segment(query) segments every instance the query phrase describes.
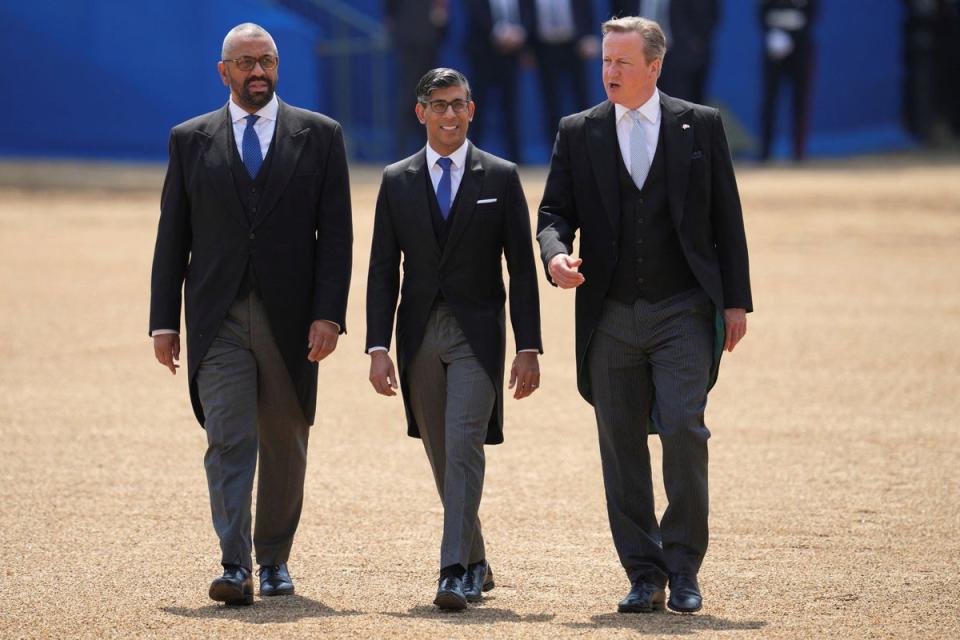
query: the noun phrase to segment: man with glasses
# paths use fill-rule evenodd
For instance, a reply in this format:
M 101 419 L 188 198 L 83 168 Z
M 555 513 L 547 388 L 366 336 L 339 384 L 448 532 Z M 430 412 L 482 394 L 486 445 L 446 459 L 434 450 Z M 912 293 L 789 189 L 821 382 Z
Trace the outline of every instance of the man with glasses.
M 528 209 L 515 165 L 475 148 L 465 137 L 475 111 L 467 79 L 458 71 L 441 67 L 427 72 L 417 86 L 416 115 L 426 130 L 427 146 L 416 154 L 385 168 L 376 208 L 367 290 L 367 351 L 371 356 L 370 381 L 377 393 L 393 397 L 401 387 L 409 435 L 421 438 L 444 506 L 439 585 L 434 603 L 442 609 L 461 610 L 494 586 L 478 515 L 484 476 L 484 444 L 502 443 L 505 336 L 504 307 L 506 296 L 500 263 L 504 254 L 510 277 L 510 314 L 517 352 L 511 368 L 510 385 L 517 400 L 530 396 L 539 386 L 538 354 L 541 350 L 539 303 Z M 395 311 L 397 318 L 397 350 L 398 376 L 388 352 Z
M 169 163 L 163 189 L 152 276 L 150 328 L 157 360 L 175 374 L 180 353 L 181 288 L 185 289 L 189 391 L 194 411 L 208 438 L 205 464 L 214 526 L 222 552 L 223 575 L 210 584 L 209 597 L 234 606 L 253 603 L 251 547 L 255 548 L 262 596 L 293 594 L 294 586 L 286 566 L 302 507 L 308 433 L 315 415 L 319 361 L 333 352 L 344 329 L 352 256 L 352 227 L 348 174 L 341 126 L 327 117 L 287 105 L 274 95 L 280 61 L 273 38 L 262 27 L 247 23 L 233 28 L 225 38 L 218 70 L 231 95 L 225 107 L 173 127 L 169 142 Z M 259 455 L 257 510 L 251 545 L 251 493 Z

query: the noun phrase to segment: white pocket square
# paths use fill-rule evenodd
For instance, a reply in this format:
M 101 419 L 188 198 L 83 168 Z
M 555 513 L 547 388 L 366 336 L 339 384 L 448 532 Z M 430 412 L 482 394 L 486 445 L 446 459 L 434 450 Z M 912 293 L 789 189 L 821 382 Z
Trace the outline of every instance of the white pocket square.
M 690 125 L 688 124 L 682 124 L 682 128 L 683 130 L 687 130 L 690 129 Z
M 497 198 L 490 198 L 488 199 L 482 199 L 477 201 L 477 204 L 495 203 L 497 200 Z

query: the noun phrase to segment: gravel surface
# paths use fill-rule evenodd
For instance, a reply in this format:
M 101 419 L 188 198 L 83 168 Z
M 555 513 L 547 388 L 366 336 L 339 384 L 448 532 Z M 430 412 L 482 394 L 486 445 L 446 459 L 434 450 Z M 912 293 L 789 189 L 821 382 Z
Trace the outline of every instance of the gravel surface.
M 367 358 L 363 354 L 365 277 L 379 168 L 353 171 L 356 258 L 347 334 L 321 368 L 317 425 L 313 427 L 304 512 L 290 565 L 298 595 L 231 610 L 207 600 L 207 585 L 219 572 L 217 544 L 209 519 L 202 459 L 206 439 L 189 411 L 185 375 L 171 376 L 154 361 L 147 333 L 149 277 L 159 193 L 139 190 L 0 188 L 0 547 L 0 637 L 375 637 L 483 637 L 960 638 L 960 434 L 960 170 L 955 162 L 904 162 L 832 163 L 808 167 L 740 170 L 756 305 L 744 343 L 725 360 L 719 383 L 710 396 L 712 541 L 700 578 L 706 603 L 701 614 L 617 615 L 616 602 L 629 590 L 607 530 L 593 413 L 576 393 L 573 364 L 573 295 L 540 283 L 544 325 L 543 387 L 528 400 L 507 402 L 504 446 L 488 447 L 487 479 L 481 512 L 497 586 L 483 603 L 461 614 L 440 614 L 431 605 L 437 574 L 441 510 L 421 444 L 405 436 L 400 399 L 377 397 L 367 382 Z M 542 193 L 543 170 L 523 171 L 528 200 L 535 207 Z

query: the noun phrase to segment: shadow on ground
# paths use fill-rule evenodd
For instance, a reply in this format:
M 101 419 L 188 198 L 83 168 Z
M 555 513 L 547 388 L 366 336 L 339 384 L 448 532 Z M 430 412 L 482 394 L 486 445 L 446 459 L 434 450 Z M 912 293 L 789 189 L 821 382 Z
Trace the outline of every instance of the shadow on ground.
M 160 607 L 163 612 L 187 618 L 200 619 L 221 619 L 236 620 L 253 624 L 291 623 L 308 618 L 320 618 L 363 615 L 360 611 L 346 610 L 340 611 L 327 606 L 321 602 L 297 595 L 280 598 L 258 599 L 253 606 L 229 606 L 214 604 L 196 608 L 178 607 Z
M 443 611 L 432 605 L 425 605 L 412 608 L 405 613 L 387 613 L 388 616 L 398 618 L 412 618 L 438 621 L 456 624 L 487 624 L 499 622 L 516 623 L 542 623 L 549 622 L 555 618 L 555 614 L 536 614 L 520 615 L 511 610 L 502 608 L 479 606 L 471 606 L 462 611 Z
M 755 620 L 730 620 L 709 615 L 688 615 L 663 612 L 646 614 L 629 614 L 611 613 L 592 616 L 589 622 L 563 623 L 566 627 L 579 630 L 592 629 L 627 629 L 640 633 L 660 635 L 680 635 L 696 633 L 704 631 L 729 631 L 758 630 L 765 626 L 767 622 Z

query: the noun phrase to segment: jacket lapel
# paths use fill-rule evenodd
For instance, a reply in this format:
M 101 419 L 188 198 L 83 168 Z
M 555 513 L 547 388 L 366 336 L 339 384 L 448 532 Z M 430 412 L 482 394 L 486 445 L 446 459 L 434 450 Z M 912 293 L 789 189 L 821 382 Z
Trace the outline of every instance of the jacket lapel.
M 615 236 L 619 234 L 620 220 L 620 207 L 616 155 L 620 153 L 617 138 L 614 106 L 608 100 L 586 116 L 586 133 L 588 154 L 598 186 L 603 207 Z
M 265 218 L 271 214 L 284 191 L 298 163 L 302 151 L 310 133 L 310 128 L 302 123 L 280 99 L 274 136 L 269 154 L 273 154 L 272 164 L 262 198 L 259 215 L 255 217 L 253 224 L 254 228 L 261 224 Z
M 203 161 L 206 168 L 206 173 L 214 183 L 214 191 L 219 194 L 223 194 L 225 201 L 224 205 L 237 222 L 247 228 L 249 224 L 233 180 L 232 167 L 234 160 L 236 144 L 231 122 L 229 107 L 225 106 L 214 118 L 213 127 L 208 131 L 200 132 L 209 137 L 208 143 L 204 151 Z
M 406 194 L 404 211 L 411 218 L 411 222 L 419 227 L 418 235 L 424 237 L 433 249 L 436 255 L 440 256 L 440 249 L 433 228 L 433 224 L 431 220 L 430 205 L 427 198 L 428 180 L 426 165 L 426 153 L 424 148 L 412 157 L 404 173 L 406 180 L 405 190 Z
M 474 214 L 478 197 L 481 192 L 485 170 L 482 163 L 481 154 L 471 143 L 468 148 L 465 164 L 465 169 L 451 213 L 452 217 L 450 233 L 444 246 L 443 256 L 449 255 L 460 239 Z
M 693 149 L 694 139 L 693 125 L 688 120 L 688 110 L 683 104 L 668 96 L 661 93 L 661 106 L 662 120 L 661 124 L 663 135 L 665 158 L 667 165 L 667 192 L 669 211 L 679 234 L 683 213 L 683 208 L 689 179 L 691 155 Z

